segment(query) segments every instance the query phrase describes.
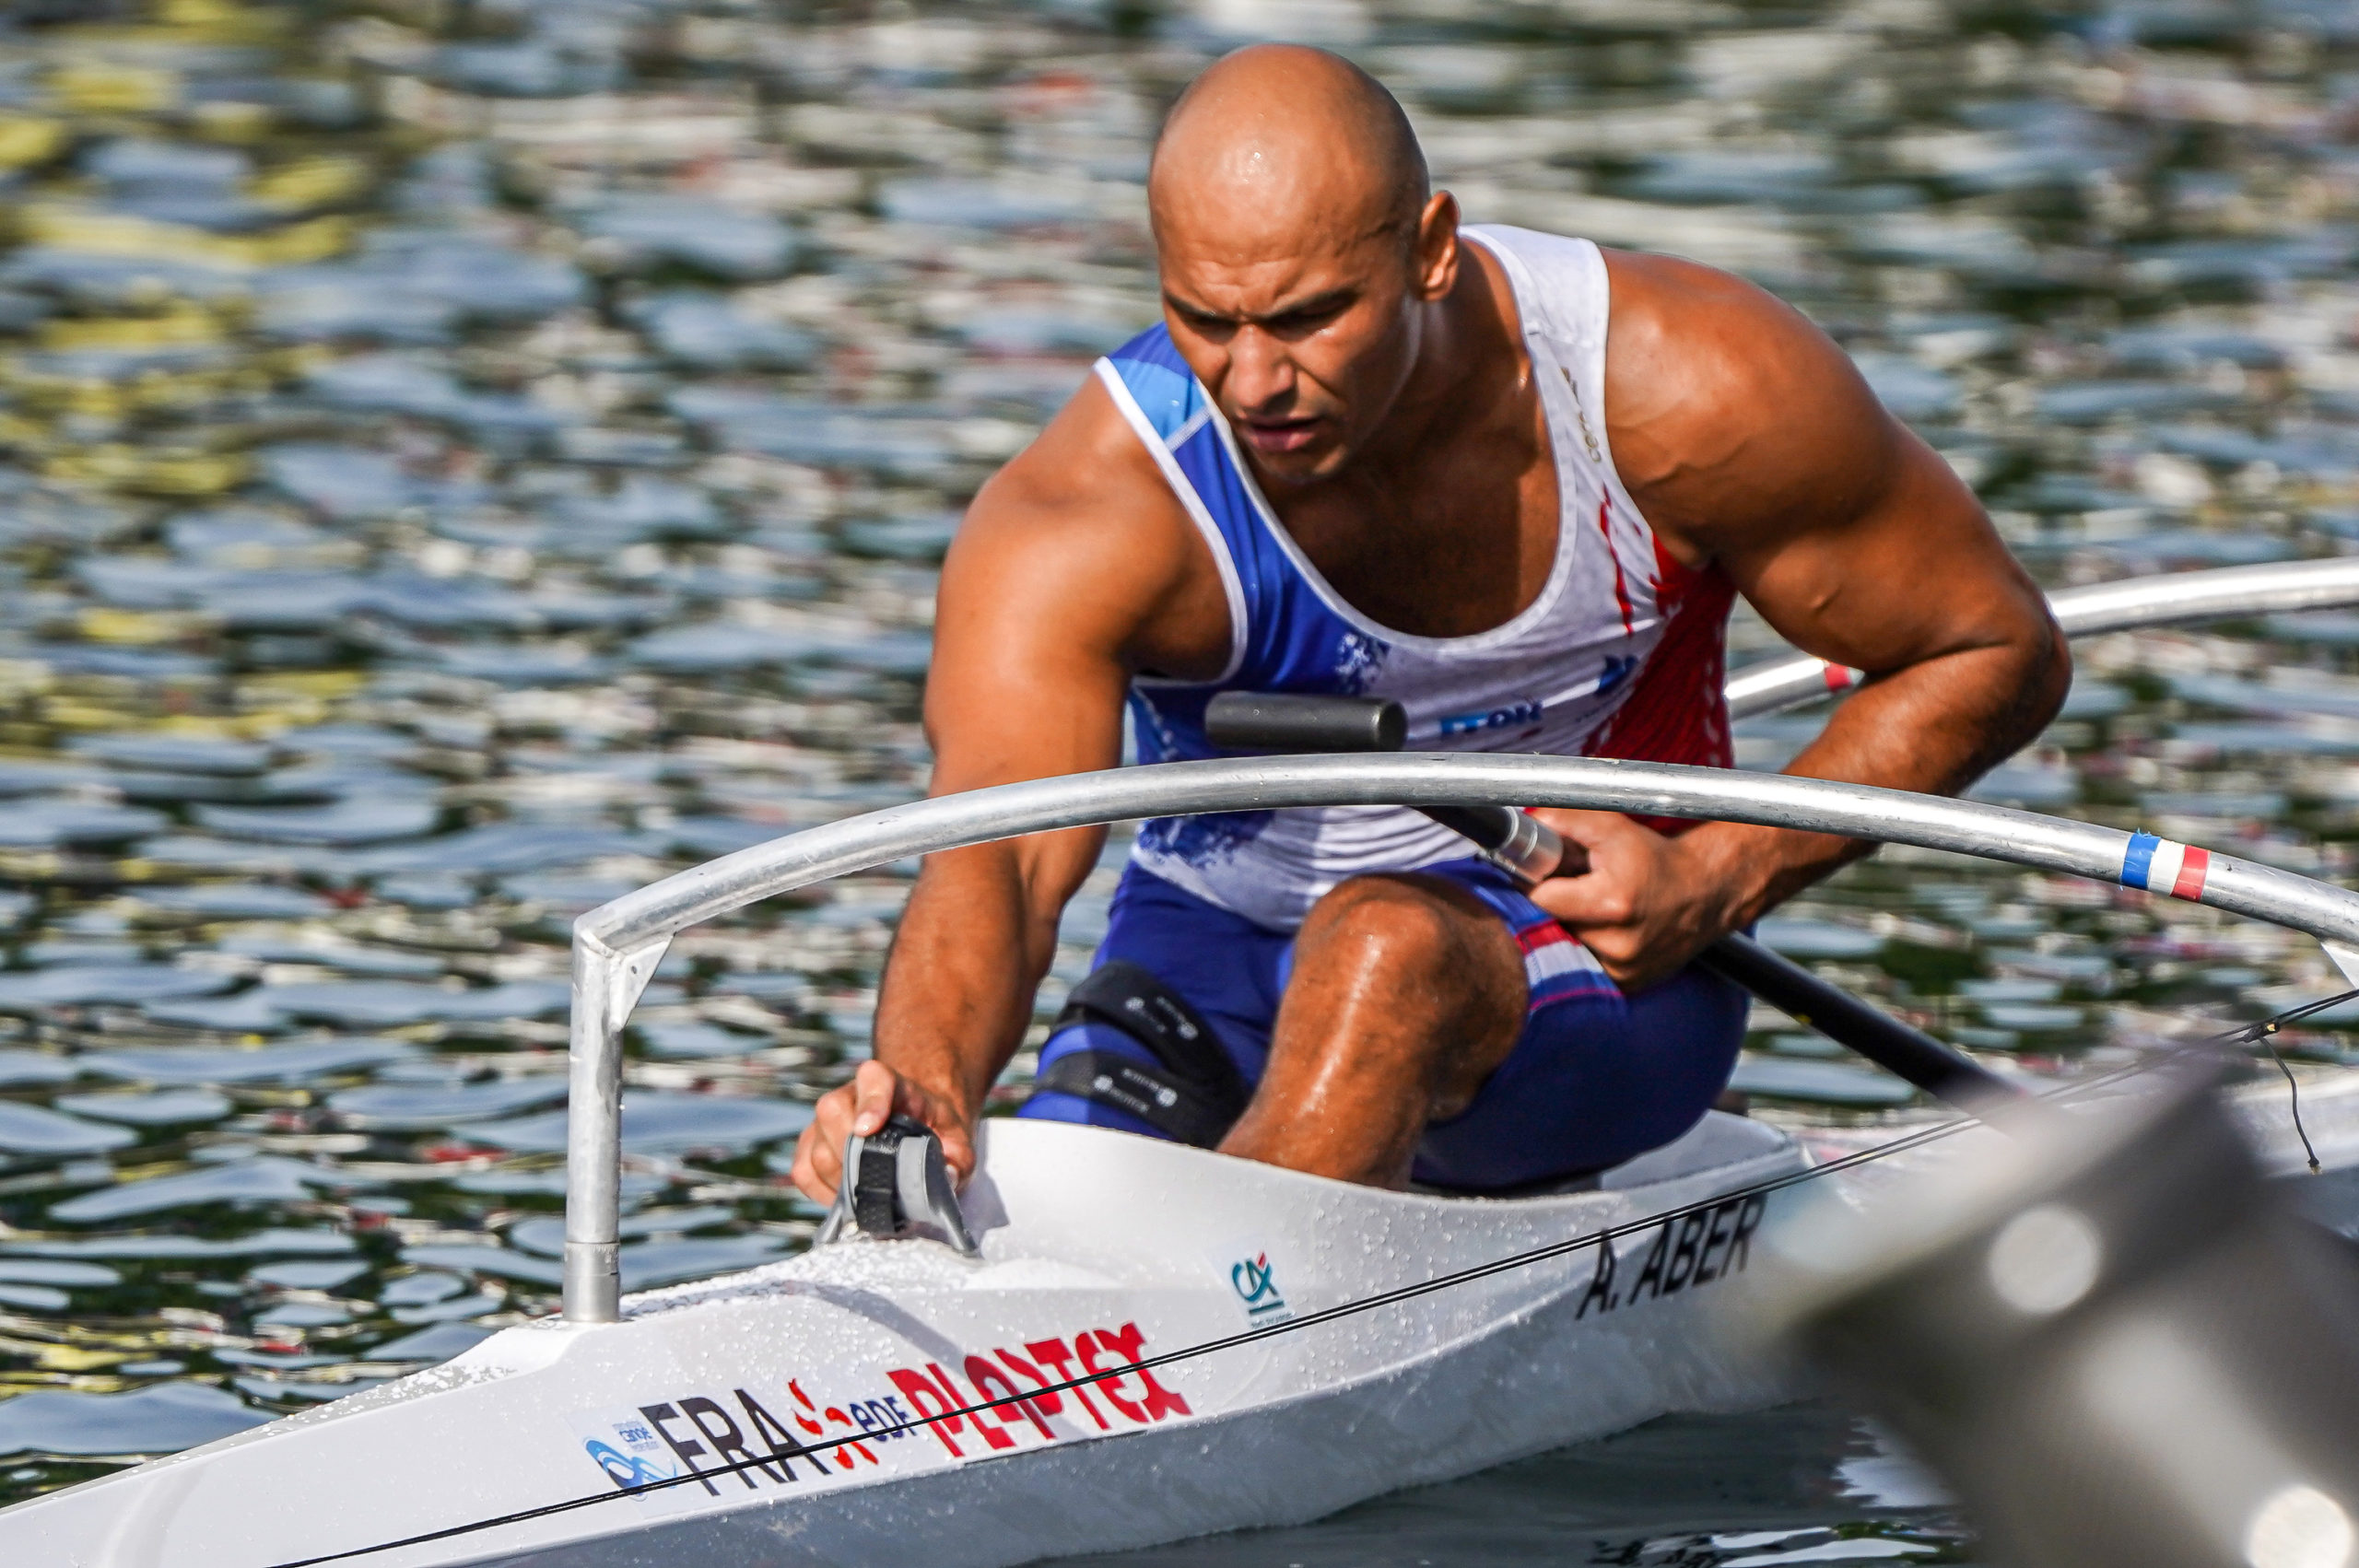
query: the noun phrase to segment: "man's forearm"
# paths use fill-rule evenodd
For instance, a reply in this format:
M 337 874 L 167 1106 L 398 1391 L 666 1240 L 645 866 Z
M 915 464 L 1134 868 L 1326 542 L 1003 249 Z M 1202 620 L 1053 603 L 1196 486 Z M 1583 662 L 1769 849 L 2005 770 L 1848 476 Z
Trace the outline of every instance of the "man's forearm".
M 1054 920 L 1043 920 L 1029 895 L 1015 847 L 1003 843 L 931 857 L 910 900 L 886 965 L 874 1032 L 877 1060 L 959 1106 L 971 1120 L 1023 1037 L 1036 989 L 1053 954 Z
M 1931 793 L 1955 793 L 2036 738 L 2060 707 L 2070 678 L 2069 653 L 2050 625 L 2048 636 L 1942 656 L 1871 682 L 1838 708 L 1823 732 L 1785 768 L 1789 774 Z M 1740 928 L 1793 894 L 1875 848 L 1863 840 L 1738 824 L 1708 824 L 1687 835 L 1682 848 L 1710 868 L 1713 878 L 1731 895 L 1726 923 Z

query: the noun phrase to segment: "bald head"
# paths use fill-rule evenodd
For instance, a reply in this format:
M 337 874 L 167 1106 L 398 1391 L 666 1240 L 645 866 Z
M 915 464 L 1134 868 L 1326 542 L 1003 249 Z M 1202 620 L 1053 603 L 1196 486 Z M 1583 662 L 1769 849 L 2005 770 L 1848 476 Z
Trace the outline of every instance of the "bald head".
M 1455 202 L 1428 193 L 1426 164 L 1402 108 L 1376 80 L 1339 56 L 1306 47 L 1262 44 L 1229 54 L 1203 74 L 1172 109 L 1156 146 L 1147 190 L 1168 332 L 1269 484 L 1309 484 L 1334 474 L 1380 427 L 1417 368 L 1459 278 Z
M 1267 43 L 1236 51 L 1212 65 L 1191 85 L 1168 115 L 1156 146 L 1148 184 L 1150 211 L 1159 242 L 1183 232 L 1199 240 L 1217 232 L 1231 246 L 1255 250 L 1273 242 L 1289 251 L 1314 238 L 1350 243 L 1387 233 L 1411 244 L 1428 195 L 1427 170 L 1406 115 L 1390 92 L 1358 66 L 1324 50 Z

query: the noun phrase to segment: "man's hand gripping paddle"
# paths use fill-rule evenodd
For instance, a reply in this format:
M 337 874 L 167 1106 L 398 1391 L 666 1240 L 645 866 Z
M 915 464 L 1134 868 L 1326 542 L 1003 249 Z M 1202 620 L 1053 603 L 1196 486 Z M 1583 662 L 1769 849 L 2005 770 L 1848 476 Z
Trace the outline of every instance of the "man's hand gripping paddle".
M 2025 1092 L 1942 1042 L 1885 1014 L 1744 935 L 1731 932 L 1700 953 L 1696 963 L 1936 1097 L 1976 1114 L 1993 1102 L 2027 1099 Z M 1406 739 L 1405 713 L 1397 701 L 1348 696 L 1230 692 L 1214 696 L 1206 710 L 1206 737 L 1222 750 L 1266 753 L 1389 752 L 1402 750 Z M 1552 876 L 1585 873 L 1586 853 L 1529 813 L 1508 806 L 1414 808 L 1467 838 L 1486 858 L 1527 889 Z

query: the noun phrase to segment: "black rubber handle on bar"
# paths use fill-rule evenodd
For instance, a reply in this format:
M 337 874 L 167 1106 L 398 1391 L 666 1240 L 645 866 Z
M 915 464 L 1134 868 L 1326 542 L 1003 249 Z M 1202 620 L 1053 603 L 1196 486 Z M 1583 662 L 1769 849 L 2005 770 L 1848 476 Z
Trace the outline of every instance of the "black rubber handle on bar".
M 1406 741 L 1406 713 L 1398 701 L 1315 694 L 1226 692 L 1215 695 L 1207 706 L 1205 727 L 1213 744 L 1226 751 L 1279 753 L 1389 753 L 1402 750 Z
M 1297 754 L 1399 752 L 1406 743 L 1406 718 L 1401 703 L 1387 699 L 1313 694 L 1226 692 L 1215 695 L 1206 708 L 1205 731 L 1210 743 L 1223 751 Z M 1501 806 L 1439 806 L 1414 808 L 1487 850 L 1499 848 L 1511 832 L 1514 809 Z
M 1935 1038 L 1881 1012 L 1801 965 L 1742 934 L 1730 933 L 1698 954 L 1696 964 L 1936 1097 L 1970 1110 L 1995 1099 L 2022 1100 L 2027 1093 Z M 1205 731 L 1210 743 L 1223 750 L 1297 753 L 1396 751 L 1406 742 L 1405 712 L 1396 701 L 1346 696 L 1222 693 L 1207 706 Z M 1519 813 L 1511 806 L 1415 808 L 1488 851 L 1508 841 Z

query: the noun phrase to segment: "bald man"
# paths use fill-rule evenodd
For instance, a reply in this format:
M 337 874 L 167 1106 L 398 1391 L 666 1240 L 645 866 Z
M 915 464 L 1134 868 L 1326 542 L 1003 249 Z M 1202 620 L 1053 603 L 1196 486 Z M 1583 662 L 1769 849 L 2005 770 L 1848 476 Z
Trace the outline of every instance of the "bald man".
M 1404 704 L 1414 749 L 1552 753 L 1727 766 L 1722 634 L 1738 592 L 1799 648 L 1871 674 L 1789 771 L 1915 790 L 1954 791 L 2033 737 L 2059 708 L 2070 671 L 2060 634 L 1971 494 L 1935 453 L 1885 412 L 1842 353 L 1798 313 L 1739 279 L 1700 265 L 1503 227 L 1462 228 L 1393 99 L 1352 64 L 1311 49 L 1261 45 L 1224 58 L 1191 87 L 1164 126 L 1148 180 L 1165 320 L 1108 357 L 1039 439 L 980 492 L 945 562 L 926 711 L 939 794 L 1118 764 L 1127 700 L 1142 761 L 1207 756 L 1205 704 L 1226 690 L 1369 694 Z M 1555 810 L 1539 813 L 1587 853 L 1589 871 L 1524 892 L 1445 830 L 1403 809 L 1259 812 L 1148 822 L 1131 853 L 1095 970 L 1042 1048 L 1039 1087 L 1022 1114 L 1118 1128 L 1356 1182 L 1505 1194 L 1565 1182 L 1655 1148 L 1695 1125 L 1726 1082 L 1744 1027 L 1745 997 L 1688 965 L 1697 952 L 1861 851 L 1847 840 L 1727 824 L 1695 826 Z M 831 1196 L 846 1136 L 902 1111 L 933 1127 L 962 1174 L 986 1094 L 1023 1039 L 1066 903 L 1098 859 L 1102 829 L 969 848 L 927 859 L 884 977 L 873 1061 L 821 1101 L 794 1167 L 806 1193 Z

